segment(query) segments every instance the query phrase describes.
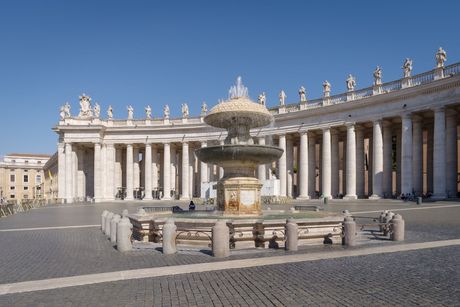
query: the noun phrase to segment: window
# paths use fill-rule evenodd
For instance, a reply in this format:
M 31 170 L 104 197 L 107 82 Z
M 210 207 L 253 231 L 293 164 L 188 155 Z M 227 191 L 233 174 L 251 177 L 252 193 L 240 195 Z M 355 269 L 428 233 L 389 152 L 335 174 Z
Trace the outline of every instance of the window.
M 24 199 L 28 199 L 28 194 L 24 194 L 23 197 Z
M 24 190 L 27 191 L 28 190 L 28 186 L 24 186 Z
M 15 174 L 10 174 L 10 182 L 13 183 L 15 182 Z
M 12 193 L 10 196 L 11 199 L 14 199 L 15 197 L 14 193 L 13 195 Z
M 38 185 L 36 188 L 37 191 L 40 191 L 41 189 L 40 185 L 39 187 Z
M 10 190 L 15 190 L 15 186 L 10 186 Z
M 25 160 L 25 164 L 28 164 L 30 162 L 27 160 Z
M 36 181 L 35 179 L 36 183 L 37 184 L 41 184 L 41 175 L 36 175 Z
M 37 164 L 41 164 L 42 162 L 43 161 L 38 161 Z
M 28 175 L 24 175 L 24 181 L 22 182 L 27 183 L 29 182 L 29 178 Z
M 29 171 L 27 170 L 23 170 L 23 172 L 27 173 Z

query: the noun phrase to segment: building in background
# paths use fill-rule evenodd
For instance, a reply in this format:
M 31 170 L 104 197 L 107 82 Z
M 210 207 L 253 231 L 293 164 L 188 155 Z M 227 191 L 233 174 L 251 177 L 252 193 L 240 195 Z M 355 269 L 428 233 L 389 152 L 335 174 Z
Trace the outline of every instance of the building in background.
M 57 151 L 53 156 L 52 155 L 43 167 L 44 181 L 44 191 L 43 189 L 44 198 L 48 200 L 56 200 L 58 197 L 58 162 Z
M 38 154 L 29 154 L 13 153 L 5 156 L 3 158 L 0 162 L 0 197 L 10 200 L 37 199 L 41 199 L 44 198 L 45 183 L 43 170 L 44 166 L 50 158 L 50 155 Z

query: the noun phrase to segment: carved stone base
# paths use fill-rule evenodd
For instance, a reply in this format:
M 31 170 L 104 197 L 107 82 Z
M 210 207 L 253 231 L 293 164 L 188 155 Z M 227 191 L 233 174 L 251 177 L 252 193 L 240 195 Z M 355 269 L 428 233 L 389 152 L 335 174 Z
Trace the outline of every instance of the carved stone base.
M 222 178 L 217 185 L 217 204 L 218 210 L 223 212 L 226 215 L 252 215 L 257 216 L 262 214 L 261 207 L 260 192 L 262 185 L 257 178 L 249 177 L 233 177 L 231 178 Z

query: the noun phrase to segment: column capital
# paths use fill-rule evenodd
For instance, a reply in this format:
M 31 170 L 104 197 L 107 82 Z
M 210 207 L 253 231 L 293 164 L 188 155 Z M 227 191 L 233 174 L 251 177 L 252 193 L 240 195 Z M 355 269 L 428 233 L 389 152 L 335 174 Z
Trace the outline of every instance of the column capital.
M 383 120 L 383 118 L 379 117 L 381 118 L 374 118 L 372 121 L 373 125 L 378 124 L 382 124 Z
M 413 114 L 412 117 L 413 122 L 416 123 L 422 122 L 423 118 L 422 116 L 415 114 Z
M 321 129 L 323 133 L 327 131 L 331 132 L 329 131 L 331 131 L 331 127 L 329 126 L 325 127 L 321 128 Z
M 412 113 L 410 112 L 405 112 L 401 114 L 401 118 L 404 119 L 412 119 Z
M 345 125 L 347 128 L 355 128 L 356 124 L 355 122 L 346 122 Z
M 433 112 L 437 113 L 441 112 L 445 112 L 445 107 L 443 106 L 437 106 L 439 107 L 434 107 L 432 108 Z
M 310 132 L 307 128 L 306 130 L 303 130 L 299 131 L 299 135 L 301 136 L 303 135 L 310 136 L 311 133 Z
M 201 141 L 200 144 L 201 142 L 201 147 L 207 147 L 207 141 Z

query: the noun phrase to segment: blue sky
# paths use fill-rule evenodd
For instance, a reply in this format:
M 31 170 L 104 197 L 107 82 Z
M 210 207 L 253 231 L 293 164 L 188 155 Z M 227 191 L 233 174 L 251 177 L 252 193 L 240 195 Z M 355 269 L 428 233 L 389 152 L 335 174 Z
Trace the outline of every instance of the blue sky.
M 107 106 L 111 103 L 116 118 L 126 118 L 126 105 L 133 104 L 136 118 L 144 116 L 143 108 L 150 103 L 155 117 L 161 116 L 163 104 L 169 104 L 173 116 L 179 116 L 181 103 L 188 102 L 192 116 L 198 114 L 203 99 L 212 107 L 221 98 L 225 98 L 236 77 L 241 74 L 251 97 L 255 99 L 260 92 L 266 91 L 268 106 L 277 105 L 279 90 L 284 89 L 288 96 L 287 103 L 297 101 L 297 91 L 300 85 L 305 85 L 309 99 L 320 97 L 322 90 L 322 83 L 326 78 L 332 85 L 332 94 L 345 92 L 345 78 L 350 73 L 356 77 L 358 89 L 372 84 L 372 72 L 376 65 L 383 67 L 383 82 L 400 78 L 402 62 L 406 56 L 414 59 L 414 74 L 434 68 L 434 54 L 440 45 L 447 51 L 448 64 L 460 61 L 460 50 L 458 14 L 460 7 L 460 1 L 225 1 L 46 1 L 0 1 L 0 106 L 0 155 L 13 152 L 55 153 L 57 136 L 51 129 L 59 119 L 59 107 L 67 101 L 71 102 L 73 115 L 78 112 L 78 96 L 84 92 L 101 104 L 104 117 Z

